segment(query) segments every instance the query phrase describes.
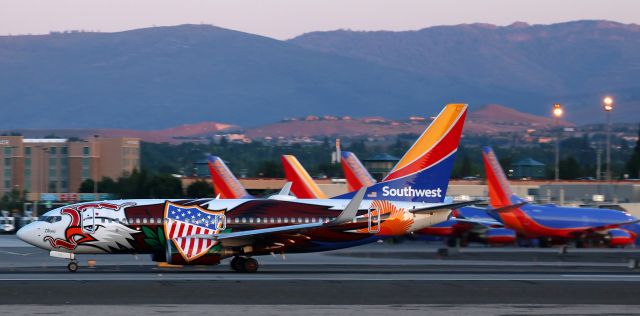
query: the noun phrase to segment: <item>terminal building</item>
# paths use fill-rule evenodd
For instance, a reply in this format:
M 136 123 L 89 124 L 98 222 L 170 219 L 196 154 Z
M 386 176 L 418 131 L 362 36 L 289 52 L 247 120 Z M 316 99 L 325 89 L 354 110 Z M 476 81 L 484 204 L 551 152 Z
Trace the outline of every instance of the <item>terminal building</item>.
M 381 181 L 393 168 L 398 162 L 400 158 L 390 155 L 390 154 L 383 153 L 374 156 L 367 159 L 363 159 L 362 162 L 365 167 L 370 173 L 373 178 L 377 181 Z
M 124 173 L 132 171 L 140 166 L 140 143 L 138 138 L 104 138 L 94 137 L 87 140 L 73 140 L 61 138 L 47 138 L 37 139 L 20 136 L 0 136 L 0 160 L 2 164 L 0 171 L 0 195 L 14 190 L 23 191 L 33 194 L 78 192 L 81 183 L 88 179 L 99 180 L 104 177 L 117 178 Z

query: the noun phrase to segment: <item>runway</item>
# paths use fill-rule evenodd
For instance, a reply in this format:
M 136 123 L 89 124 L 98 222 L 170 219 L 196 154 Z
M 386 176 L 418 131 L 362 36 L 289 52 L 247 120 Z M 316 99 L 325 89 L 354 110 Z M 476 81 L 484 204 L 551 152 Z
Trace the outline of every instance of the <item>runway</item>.
M 80 306 L 117 306 L 116 311 L 123 306 L 144 304 L 153 309 L 159 306 L 189 304 L 219 305 L 266 306 L 262 311 L 275 311 L 281 305 L 313 305 L 318 312 L 342 304 L 348 310 L 361 306 L 378 306 L 381 312 L 399 304 L 433 311 L 450 310 L 454 307 L 462 314 L 465 308 L 483 304 L 492 315 L 490 304 L 532 304 L 540 307 L 535 312 L 555 313 L 557 306 L 544 304 L 568 304 L 579 310 L 579 304 L 636 305 L 640 299 L 640 270 L 629 268 L 629 260 L 640 258 L 640 249 L 570 249 L 568 254 L 560 254 L 558 249 L 470 248 L 444 255 L 437 252 L 439 245 L 420 242 L 408 242 L 397 245 L 379 244 L 325 253 L 258 257 L 262 267 L 257 274 L 244 274 L 231 272 L 226 261 L 216 266 L 159 267 L 146 256 L 120 255 L 78 256 L 82 268 L 76 273 L 67 273 L 65 260 L 48 257 L 47 252 L 25 245 L 9 236 L 0 236 L 0 304 L 70 304 Z M 529 309 L 514 305 L 511 314 L 526 313 Z M 97 261 L 94 268 L 87 267 L 88 258 Z M 42 312 L 34 306 L 23 313 Z M 413 308 L 404 311 L 410 315 Z

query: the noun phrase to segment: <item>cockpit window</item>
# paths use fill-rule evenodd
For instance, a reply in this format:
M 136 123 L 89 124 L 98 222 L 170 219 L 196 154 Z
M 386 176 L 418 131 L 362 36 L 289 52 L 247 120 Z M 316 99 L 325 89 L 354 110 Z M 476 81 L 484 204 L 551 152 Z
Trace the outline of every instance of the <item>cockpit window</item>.
M 44 216 L 44 215 L 39 217 L 38 221 L 42 221 L 50 223 L 54 223 L 62 220 L 62 216 Z

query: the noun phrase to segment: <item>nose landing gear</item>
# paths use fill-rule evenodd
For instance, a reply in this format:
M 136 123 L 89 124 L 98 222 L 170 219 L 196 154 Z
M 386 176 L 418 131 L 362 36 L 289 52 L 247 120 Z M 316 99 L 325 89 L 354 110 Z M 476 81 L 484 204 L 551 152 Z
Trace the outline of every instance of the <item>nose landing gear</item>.
M 77 271 L 79 267 L 75 257 L 74 253 L 55 251 L 51 250 L 49 254 L 52 258 L 53 257 L 71 260 L 70 261 L 70 262 L 67 266 L 69 272 L 75 272 Z
M 69 272 L 77 272 L 78 268 L 79 268 L 78 263 L 75 261 L 71 261 L 67 266 Z
M 234 257 L 231 261 L 230 265 L 232 269 L 236 272 L 253 273 L 258 271 L 259 265 L 258 261 L 252 258 L 236 257 Z

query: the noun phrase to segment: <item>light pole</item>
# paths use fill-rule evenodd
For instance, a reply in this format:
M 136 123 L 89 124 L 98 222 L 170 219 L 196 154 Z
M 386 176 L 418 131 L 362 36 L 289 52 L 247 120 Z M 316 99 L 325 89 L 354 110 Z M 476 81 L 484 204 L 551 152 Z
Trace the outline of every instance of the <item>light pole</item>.
M 559 150 L 559 141 L 560 135 L 559 124 L 559 120 L 563 114 L 563 110 L 561 105 L 557 103 L 553 105 L 553 109 L 552 112 L 555 119 L 556 134 L 555 145 L 555 181 L 559 181 L 559 161 L 560 157 Z
M 612 177 L 611 172 L 611 119 L 610 114 L 613 109 L 613 98 L 608 96 L 603 99 L 603 109 L 606 114 L 606 173 L 605 178 L 607 182 L 610 182 Z

